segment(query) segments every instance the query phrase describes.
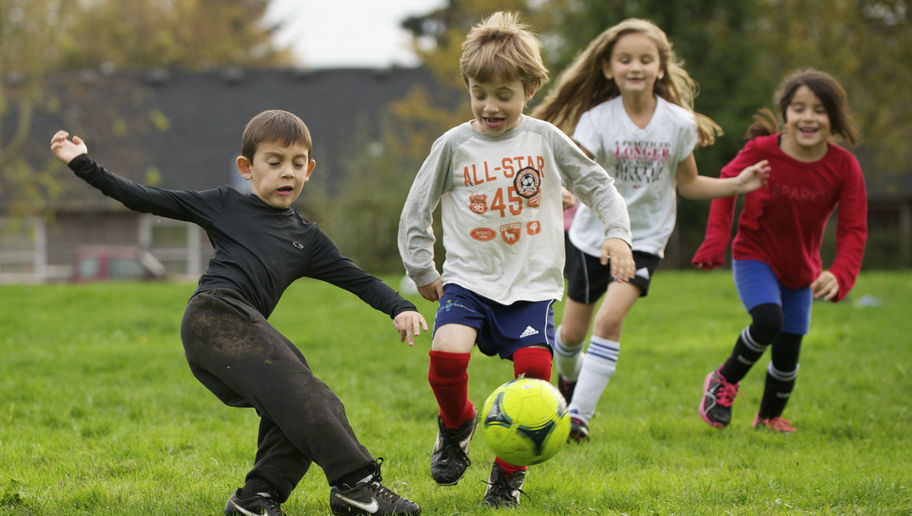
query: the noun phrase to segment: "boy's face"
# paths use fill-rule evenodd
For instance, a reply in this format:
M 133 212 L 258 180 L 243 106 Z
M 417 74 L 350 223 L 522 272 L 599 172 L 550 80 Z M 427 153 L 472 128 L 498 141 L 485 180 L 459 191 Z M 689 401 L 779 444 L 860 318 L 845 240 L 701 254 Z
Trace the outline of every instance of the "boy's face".
M 298 198 L 304 185 L 309 179 L 316 162 L 310 158 L 309 149 L 301 144 L 293 144 L 287 147 L 275 142 L 263 142 L 258 145 L 252 164 L 245 156 L 238 156 L 237 165 L 240 175 L 245 179 L 251 181 L 252 192 L 263 201 L 274 208 L 287 208 Z
M 478 81 L 470 78 L 468 82 L 471 102 L 471 109 L 474 116 L 473 127 L 481 132 L 493 136 L 499 136 L 516 127 L 526 104 L 534 94 L 534 90 L 526 92 L 520 80 L 504 81 L 499 79 L 487 82 Z

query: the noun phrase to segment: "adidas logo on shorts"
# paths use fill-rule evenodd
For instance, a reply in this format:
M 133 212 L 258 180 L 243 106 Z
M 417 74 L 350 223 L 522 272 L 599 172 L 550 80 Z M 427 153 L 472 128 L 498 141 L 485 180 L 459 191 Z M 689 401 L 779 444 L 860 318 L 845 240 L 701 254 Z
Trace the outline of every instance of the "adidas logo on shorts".
M 527 326 L 520 336 L 520 338 L 524 338 L 535 335 L 539 334 L 539 331 L 530 326 Z

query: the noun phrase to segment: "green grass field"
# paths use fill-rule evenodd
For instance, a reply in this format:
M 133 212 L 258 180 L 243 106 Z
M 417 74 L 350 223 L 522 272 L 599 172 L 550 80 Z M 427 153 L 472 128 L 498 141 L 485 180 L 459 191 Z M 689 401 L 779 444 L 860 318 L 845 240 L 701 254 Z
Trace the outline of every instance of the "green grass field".
M 849 300 L 840 304 L 815 303 L 810 336 L 805 338 L 797 387 L 785 415 L 799 430 L 790 436 L 754 431 L 750 425 L 760 397 L 768 355 L 744 378 L 730 428 L 721 432 L 703 423 L 696 411 L 704 376 L 727 356 L 738 332 L 749 322 L 726 272 L 660 272 L 649 296 L 636 305 L 626 322 L 619 368 L 601 401 L 588 445 L 569 445 L 551 461 L 530 468 L 521 505 L 509 514 L 909 514 L 912 510 L 912 302 L 912 272 L 863 272 Z M 252 410 L 226 408 L 191 376 L 177 332 L 191 284 L 0 286 L 0 514 L 51 515 L 92 514 L 220 514 L 229 493 L 242 483 L 255 451 L 257 419 Z M 429 476 L 428 461 L 435 434 L 436 404 L 427 383 L 427 334 L 411 349 L 400 343 L 388 319 L 345 292 L 319 282 L 299 281 L 286 294 L 270 321 L 301 348 L 314 370 L 342 399 L 359 438 L 377 456 L 384 456 L 384 483 L 421 504 L 425 514 L 494 514 L 479 505 L 493 454 L 479 433 L 469 453 L 473 463 L 457 487 L 438 487 Z M 329 514 L 328 488 L 321 470 L 314 465 L 284 507 L 289 515 Z M 470 396 L 479 407 L 489 392 L 512 376 L 512 364 L 475 353 L 470 366 Z M 430 322 L 434 305 L 415 299 Z M 859 302 L 865 295 L 878 299 L 880 307 Z

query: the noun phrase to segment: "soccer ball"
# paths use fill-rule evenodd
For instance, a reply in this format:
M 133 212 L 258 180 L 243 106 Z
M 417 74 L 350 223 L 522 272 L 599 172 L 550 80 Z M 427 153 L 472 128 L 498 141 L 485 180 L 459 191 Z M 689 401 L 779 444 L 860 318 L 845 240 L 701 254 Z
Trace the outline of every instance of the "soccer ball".
M 556 388 L 544 380 L 521 377 L 506 383 L 494 390 L 486 400 L 482 412 L 484 416 L 482 429 L 486 441 L 499 457 L 507 462 L 519 466 L 538 464 L 550 458 L 559 451 L 567 440 L 570 428 L 570 418 L 565 400 Z

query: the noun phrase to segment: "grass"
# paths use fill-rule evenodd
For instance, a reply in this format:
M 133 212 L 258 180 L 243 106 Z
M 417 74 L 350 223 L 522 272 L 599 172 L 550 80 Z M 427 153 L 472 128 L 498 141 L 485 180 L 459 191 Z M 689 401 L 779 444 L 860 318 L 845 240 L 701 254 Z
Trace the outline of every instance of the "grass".
M 530 469 L 521 506 L 508 514 L 907 514 L 912 512 L 911 309 L 912 272 L 864 272 L 849 300 L 840 304 L 815 303 L 810 334 L 804 341 L 798 385 L 785 415 L 799 428 L 794 435 L 776 435 L 755 431 L 749 426 L 759 401 L 767 356 L 744 379 L 731 427 L 722 432 L 706 426 L 695 412 L 704 375 L 728 355 L 738 331 L 748 322 L 727 273 L 661 271 L 648 297 L 640 301 L 627 319 L 619 367 L 590 427 L 594 440 L 583 446 L 570 445 L 548 462 Z M 191 376 L 177 334 L 183 309 L 193 284 L 154 284 L 0 286 L 0 515 L 143 514 L 220 514 L 226 497 L 242 482 L 255 450 L 257 419 L 252 410 L 226 408 Z M 495 514 L 479 505 L 493 454 L 479 435 L 469 452 L 473 464 L 457 487 L 436 487 L 427 470 L 434 437 L 436 404 L 426 382 L 428 335 L 413 350 L 400 343 L 388 320 L 346 292 L 306 279 L 294 284 L 270 320 L 302 349 L 315 372 L 341 396 L 358 437 L 375 455 L 385 457 L 384 483 L 422 504 L 425 514 Z M 320 468 L 314 466 L 285 505 L 287 514 L 328 514 L 328 489 Z M 510 363 L 474 353 L 470 368 L 470 396 L 479 407 L 489 392 L 512 375 Z M 430 321 L 433 305 L 414 299 Z M 879 299 L 880 307 L 858 302 Z

